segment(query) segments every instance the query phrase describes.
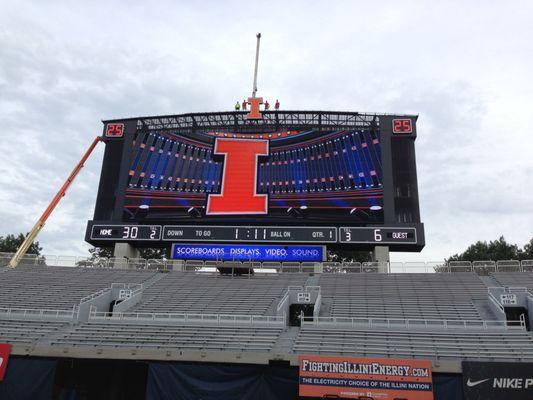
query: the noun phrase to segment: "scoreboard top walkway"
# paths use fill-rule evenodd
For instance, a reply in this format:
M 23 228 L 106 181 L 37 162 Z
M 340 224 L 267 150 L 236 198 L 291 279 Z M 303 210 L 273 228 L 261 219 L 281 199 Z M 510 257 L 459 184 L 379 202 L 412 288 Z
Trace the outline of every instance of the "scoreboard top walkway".
M 179 130 L 184 133 L 189 132 L 214 130 L 219 131 L 229 131 L 234 133 L 249 132 L 274 132 L 284 128 L 299 129 L 331 130 L 338 129 L 358 129 L 379 125 L 380 116 L 391 115 L 399 117 L 417 119 L 417 115 L 375 113 L 345 112 L 331 111 L 277 111 L 261 111 L 262 119 L 247 119 L 247 111 L 216 112 L 200 113 L 191 113 L 172 115 L 105 120 L 104 123 L 137 120 L 137 129 L 160 130 Z

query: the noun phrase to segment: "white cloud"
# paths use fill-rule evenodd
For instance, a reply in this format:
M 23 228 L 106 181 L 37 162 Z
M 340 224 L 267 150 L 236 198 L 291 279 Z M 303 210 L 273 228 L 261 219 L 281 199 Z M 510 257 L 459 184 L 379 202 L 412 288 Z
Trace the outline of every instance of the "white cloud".
M 231 109 L 235 100 L 250 94 L 256 31 L 263 32 L 258 91 L 267 98 L 279 98 L 284 108 L 420 113 L 417 144 L 422 220 L 426 223 L 427 248 L 420 254 L 397 254 L 394 260 L 441 259 L 479 239 L 494 239 L 501 234 L 522 246 L 533 234 L 533 210 L 530 192 L 533 185 L 533 144 L 529 127 L 533 125 L 532 102 L 533 85 L 532 4 L 526 1 L 498 2 L 373 2 L 272 1 L 259 6 L 251 2 L 144 2 L 98 1 L 81 3 L 61 2 L 0 2 L 0 187 L 0 234 L 29 230 L 91 140 L 101 132 L 101 118 Z M 84 253 L 84 222 L 92 216 L 102 151 L 98 149 L 39 237 L 47 253 Z

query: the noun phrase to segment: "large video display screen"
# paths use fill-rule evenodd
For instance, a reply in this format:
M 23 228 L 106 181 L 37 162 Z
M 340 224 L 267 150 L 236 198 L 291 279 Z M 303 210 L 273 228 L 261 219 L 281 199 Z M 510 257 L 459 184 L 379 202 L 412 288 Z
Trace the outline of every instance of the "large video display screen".
M 181 134 L 177 132 L 137 132 L 131 144 L 127 182 L 124 195 L 124 220 L 187 221 L 196 218 L 206 222 L 224 219 L 278 222 L 304 223 L 383 223 L 383 187 L 380 136 L 379 129 L 358 129 L 360 130 L 306 131 L 283 131 L 264 134 L 238 134 L 215 132 Z
M 93 245 L 102 246 L 118 242 L 128 242 L 140 246 L 169 247 L 172 243 L 191 244 L 210 243 L 304 245 L 323 245 L 349 248 L 356 243 L 362 249 L 381 244 L 399 251 L 418 251 L 424 246 L 424 234 L 419 212 L 415 149 L 416 116 L 324 111 L 264 111 L 259 119 L 250 119 L 246 112 L 221 112 L 133 118 L 105 121 L 103 139 L 106 145 L 94 215 L 86 229 L 86 240 Z

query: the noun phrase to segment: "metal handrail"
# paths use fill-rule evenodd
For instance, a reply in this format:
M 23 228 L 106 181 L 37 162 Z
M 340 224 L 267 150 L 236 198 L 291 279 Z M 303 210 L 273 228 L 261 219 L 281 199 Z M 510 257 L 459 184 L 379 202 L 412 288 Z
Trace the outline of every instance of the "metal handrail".
M 13 316 L 25 318 L 26 317 L 35 317 L 66 318 L 73 318 L 76 312 L 74 306 L 72 310 L 50 309 L 39 309 L 27 308 L 5 307 L 0 307 L 0 314 L 4 317 L 11 317 Z
M 379 328 L 391 328 L 395 327 L 414 328 L 421 328 L 428 329 L 433 328 L 456 329 L 471 329 L 480 328 L 484 330 L 492 329 L 511 330 L 526 330 L 525 321 L 480 320 L 455 320 L 433 319 L 403 319 L 350 317 L 304 317 L 302 320 L 302 325 L 338 327 L 357 327 L 359 326 Z
M 182 313 L 161 313 L 139 312 L 109 313 L 111 312 L 99 312 L 92 308 L 91 308 L 89 320 L 133 321 L 149 321 L 188 322 L 210 322 L 218 324 L 225 323 L 249 325 L 265 324 L 272 325 L 285 325 L 285 316 L 279 316 L 244 315 L 232 314 L 204 314 Z
M 387 271 L 400 273 L 405 272 L 431 273 L 438 272 L 456 273 L 463 272 L 476 272 L 476 269 L 482 269 L 488 267 L 493 269 L 496 264 L 496 271 L 500 271 L 506 268 L 515 268 L 518 272 L 533 270 L 533 260 L 501 260 L 496 261 L 488 260 L 469 262 L 398 262 L 380 263 L 387 266 Z M 156 265 L 158 269 L 166 270 L 177 262 L 187 260 L 149 259 L 138 258 L 134 259 L 101 258 L 93 260 L 85 256 L 27 255 L 22 261 L 28 264 L 45 266 L 49 265 L 60 264 L 55 266 L 75 266 L 85 268 L 113 268 L 115 263 L 124 266 L 130 266 L 134 269 L 146 270 L 151 266 Z M 336 265 L 329 271 L 324 272 L 342 274 L 353 271 L 358 271 L 362 273 L 367 273 L 368 267 L 374 267 L 373 263 L 365 263 L 361 264 L 350 262 L 323 262 L 326 266 Z M 270 269 L 282 273 L 284 269 L 281 263 L 264 262 L 257 270 Z M 14 253 L 0 253 L 0 266 L 7 263 Z M 206 265 L 202 261 L 198 261 L 196 267 L 205 269 Z M 297 266 L 291 266 L 288 270 L 295 271 Z M 513 261 L 517 264 L 509 265 L 505 264 Z M 298 271 L 302 271 L 301 262 Z M 369 268 L 373 272 L 374 268 Z
M 288 298 L 290 294 L 290 290 L 288 289 L 287 289 L 284 295 L 280 300 L 278 303 L 277 307 L 277 311 L 278 311 L 283 308 L 283 305 Z
M 107 287 L 96 292 L 90 294 L 82 298 L 79 302 L 79 304 L 81 304 L 93 299 L 103 294 L 112 290 L 111 287 Z
M 528 292 L 528 288 L 527 287 L 517 286 L 510 286 L 505 288 L 508 290 L 508 293 L 526 293 Z
M 529 291 L 527 287 L 523 286 L 492 286 L 487 288 L 489 294 L 491 294 L 491 292 L 510 293 L 529 293 Z
M 505 314 L 505 310 L 503 306 L 497 298 L 490 292 L 489 291 L 488 296 L 489 300 L 503 313 Z

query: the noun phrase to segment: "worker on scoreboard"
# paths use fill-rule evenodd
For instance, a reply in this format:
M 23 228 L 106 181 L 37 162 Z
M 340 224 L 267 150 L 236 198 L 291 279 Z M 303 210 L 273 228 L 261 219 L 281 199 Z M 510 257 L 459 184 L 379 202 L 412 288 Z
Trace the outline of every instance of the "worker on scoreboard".
M 246 100 L 243 100 L 242 105 L 242 110 L 245 111 L 247 110 L 247 106 L 248 104 Z
M 238 100 L 235 105 L 235 111 L 239 111 L 240 109 L 240 103 Z
M 276 111 L 279 110 L 280 106 L 280 103 L 278 99 L 277 98 L 275 105 L 275 109 Z
M 267 99 L 264 104 L 264 108 L 265 110 L 269 110 L 270 105 Z

